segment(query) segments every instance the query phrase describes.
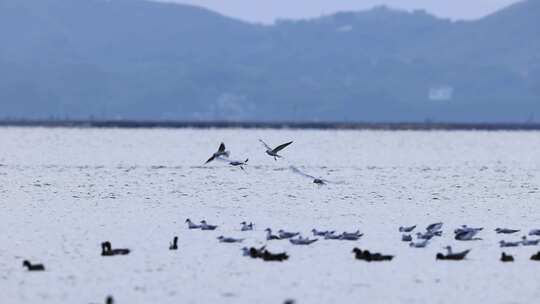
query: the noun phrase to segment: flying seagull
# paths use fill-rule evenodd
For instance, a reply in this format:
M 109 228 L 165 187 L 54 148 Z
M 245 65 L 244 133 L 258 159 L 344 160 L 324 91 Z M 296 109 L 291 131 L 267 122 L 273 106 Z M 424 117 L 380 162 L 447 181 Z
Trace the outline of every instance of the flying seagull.
M 266 153 L 270 156 L 271 156 L 276 160 L 278 159 L 276 158 L 281 158 L 283 157 L 277 154 L 277 153 L 285 148 L 289 145 L 293 143 L 293 141 L 288 142 L 280 145 L 272 149 L 269 145 L 266 144 L 263 140 L 259 139 L 259 140 L 263 145 L 266 149 Z
M 290 169 L 295 173 L 313 180 L 313 183 L 320 185 L 324 185 L 328 183 L 330 181 L 321 178 L 317 178 L 311 175 L 305 173 L 300 170 L 294 166 L 290 166 Z
M 229 151 L 226 151 L 226 148 L 224 143 L 222 142 L 219 147 L 217 152 L 216 152 L 204 163 L 206 164 L 212 161 L 218 157 L 223 157 L 221 156 L 229 157 L 230 153 Z
M 244 166 L 246 166 L 249 159 L 247 159 L 243 161 L 232 160 L 221 156 L 217 156 L 216 159 L 227 163 L 232 166 L 236 166 L 240 167 L 240 169 L 244 170 Z

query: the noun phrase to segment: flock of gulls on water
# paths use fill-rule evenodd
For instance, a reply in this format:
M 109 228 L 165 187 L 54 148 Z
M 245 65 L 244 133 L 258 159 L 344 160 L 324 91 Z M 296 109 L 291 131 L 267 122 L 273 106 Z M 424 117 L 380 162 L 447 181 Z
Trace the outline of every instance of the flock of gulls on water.
M 359 241 L 364 234 L 359 231 L 336 233 L 336 231 L 312 229 L 313 238 L 305 237 L 299 232 L 291 232 L 280 229 L 274 234 L 272 229 L 266 228 L 265 241 L 288 240 L 292 245 L 307 246 L 321 240 Z M 418 231 L 413 234 L 417 226 L 398 227 L 401 234 L 401 242 L 407 242 L 411 248 L 426 248 L 433 238 L 441 237 L 443 233 L 442 228 L 444 223 L 438 222 L 427 226 L 424 231 Z M 270 262 L 281 262 L 289 259 L 289 254 L 285 252 L 271 253 L 265 245 L 259 248 L 251 247 L 241 247 L 243 256 Z M 370 262 L 393 261 L 394 255 L 378 253 L 354 247 L 352 251 L 355 259 Z M 475 241 L 482 240 L 478 235 L 483 231 L 484 227 L 471 227 L 463 225 L 453 231 L 455 241 Z M 226 150 L 225 143 L 221 143 L 217 151 L 207 160 L 205 164 L 215 160 L 219 160 L 242 169 L 247 165 L 248 159 L 243 162 L 229 159 L 230 152 Z M 446 253 L 436 253 L 435 260 L 459 261 L 465 259 L 472 249 L 454 252 L 451 246 L 445 246 Z M 534 239 L 528 239 L 526 235 L 519 240 L 511 241 L 500 240 L 499 244 L 500 248 L 524 246 L 535 246 L 540 244 L 540 238 Z M 127 255 L 132 251 L 126 248 L 113 248 L 110 241 L 106 241 L 101 244 L 101 255 L 105 257 Z M 185 222 L 189 230 L 197 229 L 205 231 L 215 231 L 219 226 L 208 224 L 205 219 L 196 224 L 188 218 Z M 293 143 L 291 141 L 272 148 L 263 141 L 259 140 L 264 145 L 266 154 L 276 159 L 283 157 L 277 153 Z M 301 171 L 292 165 L 290 168 L 293 172 L 313 180 L 313 183 L 322 185 L 329 182 L 323 179 L 314 177 Z M 45 266 L 41 264 L 32 264 L 29 260 L 24 260 L 23 265 L 29 271 L 45 271 Z M 241 243 L 246 239 L 220 235 L 216 239 L 222 243 Z M 518 229 L 496 228 L 495 233 L 508 235 L 520 232 Z M 255 230 L 253 223 L 241 222 L 240 232 Z M 500 262 L 513 262 L 515 257 L 502 251 Z M 175 236 L 169 246 L 169 250 L 178 250 L 178 237 Z M 527 235 L 531 236 L 540 236 L 540 229 L 533 229 Z M 540 261 L 540 251 L 531 256 L 529 260 Z M 109 295 L 106 299 L 106 304 L 113 304 L 113 297 Z M 293 304 L 294 300 L 288 300 L 284 303 Z
M 359 241 L 364 234 L 359 230 L 352 232 L 344 232 L 337 234 L 336 231 L 330 230 L 321 231 L 314 228 L 311 231 L 314 238 L 303 237 L 300 232 L 291 232 L 280 229 L 274 235 L 269 227 L 264 230 L 266 232 L 265 241 L 282 240 L 287 240 L 294 245 L 310 245 L 316 242 L 320 239 L 328 240 Z M 444 223 L 438 222 L 427 226 L 424 232 L 415 232 L 416 240 L 414 240 L 412 233 L 418 226 L 399 227 L 398 230 L 402 234 L 400 239 L 404 242 L 408 242 L 410 247 L 415 248 L 425 248 L 434 237 L 440 237 L 443 233 L 442 228 Z M 259 258 L 265 261 L 282 261 L 286 260 L 290 257 L 286 252 L 274 253 L 268 251 L 265 245 L 259 248 L 251 247 L 245 247 L 241 248 L 244 256 L 249 256 L 253 258 Z M 466 225 L 462 225 L 454 230 L 454 239 L 460 241 L 474 241 L 483 240 L 477 235 L 485 228 L 481 227 L 470 227 Z M 356 247 L 352 251 L 356 259 L 369 262 L 386 261 L 391 261 L 395 256 L 363 250 Z M 435 260 L 454 260 L 452 261 L 464 260 L 471 250 L 469 249 L 458 252 L 454 252 L 451 246 L 445 246 L 446 253 L 436 253 Z M 500 247 L 535 246 L 540 244 L 540 238 L 536 239 L 529 239 L 524 235 L 521 240 L 509 242 L 502 240 L 499 243 Z M 200 221 L 200 224 L 193 223 L 190 219 L 185 219 L 189 229 L 214 230 L 218 228 L 216 225 L 208 225 L 205 220 Z M 246 238 L 227 237 L 220 234 L 217 238 L 219 242 L 226 243 L 242 243 Z M 497 228 L 494 230 L 498 234 L 514 234 L 521 231 L 517 229 Z M 240 231 L 250 231 L 254 230 L 254 223 L 241 222 Z M 514 257 L 502 251 L 500 260 L 503 262 L 510 262 L 514 261 Z M 529 236 L 540 236 L 540 229 L 534 229 L 529 232 Z M 540 251 L 529 258 L 535 261 L 540 261 Z M 177 238 L 176 236 L 172 244 L 176 244 Z

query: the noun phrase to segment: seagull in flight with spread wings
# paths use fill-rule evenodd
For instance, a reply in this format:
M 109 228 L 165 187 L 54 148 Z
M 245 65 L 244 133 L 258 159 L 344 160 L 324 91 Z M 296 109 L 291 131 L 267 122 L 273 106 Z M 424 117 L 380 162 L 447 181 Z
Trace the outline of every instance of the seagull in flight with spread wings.
M 244 167 L 245 166 L 247 165 L 249 159 L 245 159 L 244 161 L 234 160 L 232 160 L 221 156 L 216 158 L 217 160 L 228 163 L 230 165 L 236 167 L 240 167 L 240 169 L 245 170 Z
M 217 152 L 216 152 L 204 163 L 206 164 L 210 162 L 219 157 L 229 157 L 230 153 L 229 151 L 226 151 L 226 148 L 224 143 L 222 142 L 219 147 Z
M 278 152 L 282 150 L 294 142 L 292 141 L 288 142 L 280 145 L 272 149 L 269 145 L 264 142 L 263 140 L 259 139 L 259 140 L 263 145 L 266 149 L 266 153 L 270 156 L 272 156 L 276 161 L 278 157 L 279 158 L 282 158 L 282 156 L 278 155 Z
M 320 178 L 315 177 L 311 175 L 305 173 L 301 171 L 301 170 L 294 166 L 290 166 L 290 169 L 295 173 L 313 180 L 313 183 L 320 185 L 324 185 L 330 182 L 330 181 Z

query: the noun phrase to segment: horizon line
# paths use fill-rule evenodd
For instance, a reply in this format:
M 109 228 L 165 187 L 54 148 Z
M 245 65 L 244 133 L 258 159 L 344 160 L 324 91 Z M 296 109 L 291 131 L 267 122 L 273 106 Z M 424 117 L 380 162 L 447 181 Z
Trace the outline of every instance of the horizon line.
M 436 122 L 432 121 L 418 122 L 365 122 L 299 121 L 295 122 L 279 121 L 232 121 L 224 120 L 216 121 L 146 120 L 119 120 L 111 119 L 107 120 L 79 119 L 0 119 L 0 127 L 43 127 L 66 128 L 119 128 L 138 129 L 142 128 L 203 129 L 215 128 L 220 129 L 231 129 L 235 128 L 250 129 L 267 129 L 332 130 L 416 130 L 420 131 L 437 130 L 447 130 L 466 131 L 470 130 L 497 131 L 540 131 L 540 123 L 536 122 Z

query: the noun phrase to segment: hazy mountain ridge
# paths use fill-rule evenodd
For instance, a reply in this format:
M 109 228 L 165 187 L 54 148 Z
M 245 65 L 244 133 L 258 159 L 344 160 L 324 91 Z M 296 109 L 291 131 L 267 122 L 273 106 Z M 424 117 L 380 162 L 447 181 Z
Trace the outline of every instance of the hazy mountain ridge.
M 341 13 L 304 21 L 282 21 L 273 26 L 255 25 L 227 18 L 207 10 L 190 6 L 128 0 L 0 0 L 0 67 L 0 97 L 3 117 L 34 118 L 42 117 L 164 119 L 300 120 L 421 121 L 425 119 L 452 121 L 523 121 L 540 111 L 540 2 L 532 0 L 517 4 L 478 21 L 456 22 L 436 18 L 421 11 L 409 13 L 381 7 L 365 12 Z

